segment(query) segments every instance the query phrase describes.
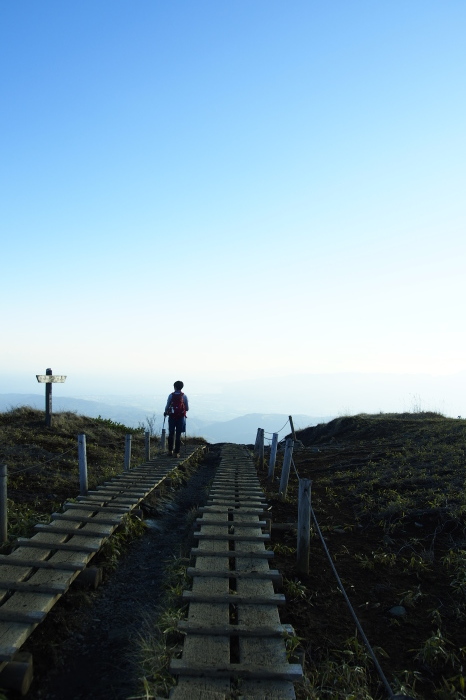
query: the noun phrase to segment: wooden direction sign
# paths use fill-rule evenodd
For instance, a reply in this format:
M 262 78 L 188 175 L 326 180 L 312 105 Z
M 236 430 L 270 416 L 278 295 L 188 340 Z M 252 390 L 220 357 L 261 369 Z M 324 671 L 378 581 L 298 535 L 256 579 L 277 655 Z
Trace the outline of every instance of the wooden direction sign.
M 47 427 L 51 427 L 52 405 L 52 383 L 63 383 L 66 379 L 66 375 L 52 375 L 52 368 L 46 368 L 46 375 L 36 375 L 37 381 L 40 383 L 45 383 L 45 406 L 46 414 L 45 423 Z

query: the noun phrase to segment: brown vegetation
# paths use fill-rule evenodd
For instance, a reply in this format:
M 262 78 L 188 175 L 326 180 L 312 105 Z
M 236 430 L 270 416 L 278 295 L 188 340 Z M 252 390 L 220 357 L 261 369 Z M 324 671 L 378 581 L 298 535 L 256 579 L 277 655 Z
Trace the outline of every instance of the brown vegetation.
M 80 433 L 86 433 L 89 488 L 94 488 L 105 480 L 121 472 L 123 468 L 125 435 L 133 433 L 132 447 L 133 463 L 140 463 L 144 456 L 144 435 L 141 429 L 135 430 L 103 418 L 89 418 L 70 412 L 57 413 L 53 417 L 52 427 L 46 428 L 43 412 L 26 406 L 13 409 L 0 415 L 0 462 L 6 464 L 8 469 L 8 511 L 10 540 L 19 535 L 29 536 L 34 524 L 39 521 L 47 521 L 51 513 L 60 508 L 65 500 L 76 497 L 79 493 L 79 479 L 77 438 Z
M 466 651 L 466 508 L 465 479 L 466 421 L 429 413 L 345 417 L 297 433 L 304 447 L 296 449 L 286 501 L 278 500 L 278 482 L 267 488 L 265 468 L 259 469 L 276 524 L 296 521 L 298 476 L 312 479 L 312 506 L 326 545 L 354 609 L 393 690 L 417 699 L 466 700 L 464 664 Z M 296 532 L 272 530 L 272 543 L 276 556 L 274 566 L 284 573 L 287 602 L 281 620 L 293 624 L 298 638 L 289 640 L 291 653 L 298 644 L 304 651 L 307 680 L 297 688 L 298 697 L 313 700 L 377 700 L 388 697 L 340 591 L 314 522 L 312 531 L 309 575 L 296 574 Z M 56 415 L 52 429 L 46 429 L 42 412 L 22 407 L 0 415 L 0 461 L 8 463 L 10 536 L 31 534 L 33 523 L 46 518 L 64 502 L 78 494 L 77 435 L 83 431 L 87 436 L 90 484 L 96 485 L 123 468 L 125 426 L 101 418 L 91 419 L 70 413 Z M 143 460 L 143 431 L 133 430 L 133 463 Z
M 466 699 L 464 666 L 466 651 L 466 509 L 465 476 L 466 421 L 446 418 L 436 413 L 344 417 L 297 434 L 304 447 L 294 452 L 294 463 L 299 477 L 312 479 L 312 503 L 315 515 L 343 585 L 392 688 L 416 698 Z M 304 648 L 309 682 L 300 689 L 301 698 L 366 699 L 387 697 L 341 593 L 314 524 L 312 533 L 309 575 L 297 575 L 295 563 L 296 533 L 272 531 L 277 566 L 286 576 L 285 591 L 289 600 L 285 621 L 293 624 Z M 293 469 L 285 503 L 277 499 L 278 483 L 268 494 L 274 521 L 296 521 L 298 477 Z

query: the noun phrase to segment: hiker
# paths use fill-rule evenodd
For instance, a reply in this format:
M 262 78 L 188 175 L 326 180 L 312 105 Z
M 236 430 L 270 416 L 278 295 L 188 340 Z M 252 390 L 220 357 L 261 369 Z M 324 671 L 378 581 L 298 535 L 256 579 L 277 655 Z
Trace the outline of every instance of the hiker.
M 168 456 L 180 457 L 181 438 L 181 434 L 186 431 L 186 413 L 189 409 L 188 398 L 182 391 L 184 385 L 182 381 L 174 381 L 174 391 L 168 397 L 164 413 L 164 416 L 168 416 L 169 433 L 168 438 Z

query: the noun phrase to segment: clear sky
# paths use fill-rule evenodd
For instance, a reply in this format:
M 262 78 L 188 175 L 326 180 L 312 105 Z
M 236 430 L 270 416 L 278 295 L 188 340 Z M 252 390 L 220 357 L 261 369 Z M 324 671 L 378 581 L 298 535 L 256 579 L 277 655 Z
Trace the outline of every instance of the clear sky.
M 378 3 L 371 0 L 82 0 L 73 3 L 60 0 L 4 0 L 0 4 L 0 156 L 2 371 L 18 378 L 33 377 L 48 367 L 73 379 L 74 392 L 106 383 L 118 392 L 129 385 L 150 391 L 154 377 L 214 382 L 303 373 L 361 372 L 451 374 L 465 370 L 466 126 L 466 3 L 462 0 L 393 0 Z

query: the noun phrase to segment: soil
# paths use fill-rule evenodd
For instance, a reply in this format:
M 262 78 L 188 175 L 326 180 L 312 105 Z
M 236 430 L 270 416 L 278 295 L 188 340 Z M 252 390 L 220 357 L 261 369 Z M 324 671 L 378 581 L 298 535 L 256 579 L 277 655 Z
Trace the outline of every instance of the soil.
M 209 486 L 219 460 L 220 446 L 212 446 L 199 468 L 181 488 L 164 493 L 163 498 L 157 496 L 146 503 L 148 529 L 142 537 L 132 542 L 116 568 L 96 591 L 74 594 L 70 591 L 53 609 L 24 646 L 24 650 L 33 652 L 34 662 L 34 680 L 27 697 L 31 700 L 123 700 L 141 693 L 140 669 L 136 653 L 138 638 L 150 629 L 153 634 L 164 596 L 167 566 L 177 557 L 185 557 L 189 553 L 193 514 L 197 508 L 205 503 Z

